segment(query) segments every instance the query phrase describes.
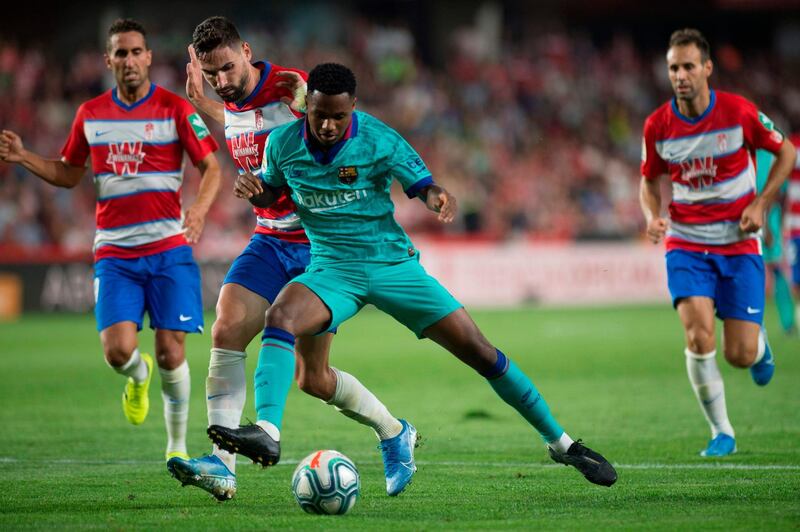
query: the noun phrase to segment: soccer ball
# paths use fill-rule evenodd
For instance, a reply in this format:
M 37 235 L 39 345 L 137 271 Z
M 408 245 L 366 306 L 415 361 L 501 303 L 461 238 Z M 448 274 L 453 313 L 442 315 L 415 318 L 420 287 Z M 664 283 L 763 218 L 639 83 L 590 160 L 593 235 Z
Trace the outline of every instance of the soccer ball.
M 344 455 L 334 450 L 319 450 L 307 456 L 297 467 L 293 475 L 292 484 L 292 490 L 296 500 L 303 510 L 309 513 L 318 514 L 345 514 L 353 507 L 360 492 L 360 480 L 358 472 L 354 463 Z

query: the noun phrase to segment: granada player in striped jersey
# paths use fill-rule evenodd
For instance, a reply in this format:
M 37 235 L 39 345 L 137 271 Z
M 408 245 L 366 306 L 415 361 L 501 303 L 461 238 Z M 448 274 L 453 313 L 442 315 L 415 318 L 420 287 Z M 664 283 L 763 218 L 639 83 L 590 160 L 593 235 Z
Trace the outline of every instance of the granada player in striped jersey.
M 48 160 L 25 149 L 18 135 L 4 130 L 0 139 L 0 160 L 18 163 L 52 185 L 70 188 L 76 186 L 86 172 L 85 164 L 89 157 L 97 194 L 94 281 L 97 326 L 107 363 L 117 372 L 128 377 L 123 397 L 123 411 L 130 422 L 137 425 L 144 421 L 149 408 L 148 389 L 152 374 L 153 358 L 137 349 L 137 332 L 142 328 L 144 311 L 149 313 L 151 327 L 155 329 L 155 354 L 160 371 L 168 438 L 166 457 L 186 456 L 185 436 L 190 386 L 189 369 L 185 359 L 184 344 L 186 332 L 201 332 L 203 326 L 200 275 L 188 244 L 198 241 L 203 229 L 205 216 L 219 188 L 220 172 L 214 152 L 219 148 L 202 121 L 187 101 L 151 82 L 148 75 L 153 53 L 147 47 L 144 28 L 134 20 L 116 20 L 109 29 L 105 60 L 118 86 L 79 106 L 60 160 Z M 201 171 L 202 179 L 196 202 L 183 214 L 181 210 L 182 163 L 184 151 Z
M 209 431 L 238 428 L 246 397 L 245 366 L 246 348 L 253 338 L 264 329 L 265 313 L 285 283 L 305 271 L 310 259 L 310 247 L 293 203 L 285 189 L 274 204 L 262 209 L 253 201 L 257 224 L 250 243 L 232 265 L 223 283 L 216 309 L 217 317 L 212 329 L 212 345 L 206 389 Z M 267 137 L 274 128 L 301 118 L 305 102 L 305 72 L 261 61 L 252 63 L 252 51 L 248 43 L 243 41 L 233 23 L 224 17 L 214 16 L 196 26 L 189 52 L 191 60 L 187 67 L 187 95 L 197 108 L 224 126 L 226 142 L 240 174 L 260 168 Z M 298 337 L 296 347 L 298 384 L 304 391 L 331 404 L 344 414 L 373 429 L 381 442 L 398 442 L 403 426 L 372 393 L 350 374 L 328 366 L 329 350 L 333 335 Z M 295 376 L 295 356 L 291 350 L 282 350 L 269 357 L 260 354 L 254 380 L 257 423 L 244 428 L 252 445 L 241 451 L 265 466 L 276 464 L 280 457 L 280 430 L 287 393 Z M 220 501 L 232 498 L 236 493 L 235 456 L 215 445 L 212 455 L 193 459 L 175 458 L 168 463 L 169 470 L 178 481 L 205 489 Z M 204 96 L 203 77 L 224 102 L 219 103 Z M 322 360 L 307 367 L 326 374 L 322 377 L 307 375 L 303 359 Z
M 752 103 L 737 95 L 711 90 L 707 81 L 713 70 L 708 42 L 698 30 L 684 29 L 672 33 L 667 54 L 668 74 L 675 96 L 647 118 L 644 127 L 640 196 L 649 238 L 654 243 L 666 239 L 668 282 L 673 301 L 685 330 L 687 371 L 693 388 L 711 429 L 712 437 L 701 456 L 723 456 L 736 452 L 735 435 L 727 414 L 722 378 L 716 363 L 715 327 L 714 314 L 723 321 L 725 358 L 735 367 L 749 368 L 754 382 L 762 386 L 769 382 L 774 372 L 774 360 L 762 326 L 765 295 L 765 277 L 760 235 L 766 209 L 774 199 L 795 162 L 795 149 L 781 134 L 766 125 L 769 121 Z M 761 193 L 756 194 L 754 158 L 756 149 L 764 149 L 774 154 L 776 159 Z M 667 175 L 672 181 L 672 201 L 669 207 L 669 220 L 661 215 L 660 179 Z
M 794 168 L 790 176 L 787 190 L 785 212 L 787 230 L 790 241 L 789 250 L 789 257 L 792 268 L 792 280 L 794 287 L 795 296 L 797 303 L 795 310 L 795 314 L 800 320 L 800 147 L 800 133 L 796 133 L 790 137 L 797 150 L 797 157 Z

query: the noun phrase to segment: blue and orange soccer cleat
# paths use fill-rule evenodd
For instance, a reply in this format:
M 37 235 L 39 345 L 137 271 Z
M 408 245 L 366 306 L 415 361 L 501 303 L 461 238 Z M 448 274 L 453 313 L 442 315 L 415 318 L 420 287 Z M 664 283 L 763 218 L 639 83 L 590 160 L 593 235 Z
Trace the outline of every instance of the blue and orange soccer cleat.
M 764 386 L 768 384 L 772 378 L 775 370 L 775 361 L 766 334 L 766 330 L 762 327 L 761 331 L 763 333 L 765 345 L 765 351 L 761 360 L 749 368 L 753 381 L 760 386 Z
M 720 457 L 729 455 L 736 452 L 736 445 L 734 437 L 723 433 L 721 433 L 709 441 L 707 448 L 700 452 L 700 455 L 704 457 Z
M 236 477 L 217 456 L 211 455 L 193 459 L 185 459 L 177 456 L 169 459 L 167 466 L 169 473 L 180 482 L 182 486 L 191 485 L 198 487 L 212 494 L 217 500 L 222 501 L 230 500 L 235 496 L 237 488 Z
M 384 464 L 384 471 L 386 479 L 386 488 L 388 496 L 397 496 L 404 490 L 411 481 L 416 469 L 413 453 L 418 444 L 419 439 L 415 427 L 405 420 L 400 419 L 403 428 L 397 436 L 380 442 L 380 447 Z

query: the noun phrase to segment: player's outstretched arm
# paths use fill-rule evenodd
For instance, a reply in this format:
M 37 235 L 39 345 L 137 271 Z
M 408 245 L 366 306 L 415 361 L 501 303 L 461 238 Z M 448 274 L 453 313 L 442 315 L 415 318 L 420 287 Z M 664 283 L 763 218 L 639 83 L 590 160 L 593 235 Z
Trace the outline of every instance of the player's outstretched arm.
M 219 190 L 221 182 L 221 170 L 217 159 L 214 153 L 210 153 L 197 164 L 201 172 L 201 181 L 197 198 L 190 208 L 185 212 L 183 224 L 185 237 L 190 244 L 198 242 L 203 230 L 206 216 Z
M 192 45 L 189 45 L 188 49 L 190 60 L 186 67 L 187 76 L 186 87 L 186 93 L 188 98 L 196 109 L 208 116 L 219 124 L 224 125 L 224 108 L 223 104 L 205 96 L 204 87 L 204 80 L 199 61 Z
M 253 205 L 260 208 L 266 208 L 273 204 L 278 196 L 272 188 L 265 185 L 262 180 L 251 172 L 247 172 L 237 176 L 234 185 L 234 195 L 239 198 L 246 199 Z
M 655 244 L 659 243 L 666 233 L 669 224 L 667 220 L 660 215 L 661 205 L 660 179 L 655 179 L 649 180 L 643 176 L 640 185 L 640 203 L 646 222 L 646 233 L 649 240 Z
M 438 213 L 438 220 L 444 223 L 451 223 L 454 219 L 457 212 L 457 203 L 456 198 L 443 187 L 434 184 L 424 188 L 420 191 L 420 195 L 425 201 L 427 207 L 434 212 Z
M 37 154 L 25 149 L 24 145 L 19 135 L 9 130 L 1 130 L 0 135 L 0 161 L 20 164 L 27 169 L 45 181 L 55 186 L 71 188 L 77 185 L 85 172 L 85 168 L 71 165 L 62 160 L 56 159 L 46 159 Z
M 756 232 L 764 225 L 765 213 L 778 194 L 781 187 L 795 165 L 796 153 L 795 147 L 785 138 L 768 175 L 766 183 L 761 193 L 755 198 L 753 202 L 744 209 L 740 222 L 740 230 L 747 232 Z

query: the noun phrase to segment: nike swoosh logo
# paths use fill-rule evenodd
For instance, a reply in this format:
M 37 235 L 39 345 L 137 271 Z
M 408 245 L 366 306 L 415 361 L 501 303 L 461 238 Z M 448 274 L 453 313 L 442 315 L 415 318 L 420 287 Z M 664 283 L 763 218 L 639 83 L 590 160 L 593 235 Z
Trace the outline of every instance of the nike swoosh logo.
M 761 310 L 759 309 L 755 309 L 749 306 L 746 308 L 746 312 L 749 314 L 756 314 L 761 312 Z
M 218 394 L 207 396 L 207 400 L 211 400 L 220 397 L 230 395 L 229 393 L 222 393 Z
M 718 394 L 712 398 L 707 400 L 702 400 L 703 405 L 705 405 L 707 406 L 711 404 L 715 401 L 720 397 L 722 396 L 722 393 L 720 393 Z
M 96 131 L 95 136 L 97 137 L 105 135 L 112 132 L 110 131 L 112 130 L 109 130 L 105 131 Z
M 182 322 L 188 321 L 192 319 L 192 316 L 185 316 L 181 314 L 178 319 Z

